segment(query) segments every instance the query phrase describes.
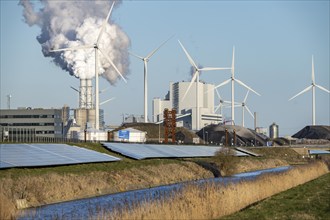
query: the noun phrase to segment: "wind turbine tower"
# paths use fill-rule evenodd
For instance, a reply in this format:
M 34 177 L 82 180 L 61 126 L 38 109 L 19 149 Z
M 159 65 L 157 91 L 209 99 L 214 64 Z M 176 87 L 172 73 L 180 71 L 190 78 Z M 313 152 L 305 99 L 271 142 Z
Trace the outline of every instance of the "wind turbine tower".
M 289 99 L 289 101 L 306 92 L 312 89 L 312 125 L 316 125 L 315 112 L 315 87 L 316 87 L 328 93 L 330 93 L 330 91 L 321 86 L 316 84 L 315 81 L 314 65 L 314 61 L 313 56 L 312 54 L 312 81 L 311 85 L 306 88 L 297 94 L 293 96 L 293 97 Z
M 154 54 L 154 53 L 162 47 L 166 42 L 172 38 L 171 36 L 169 39 L 168 39 L 164 42 L 158 47 L 152 51 L 145 57 L 140 56 L 135 54 L 131 52 L 129 53 L 132 55 L 140 59 L 144 62 L 144 122 L 147 123 L 148 121 L 148 100 L 147 102 L 148 97 L 148 93 L 147 76 L 147 69 L 148 71 L 147 65 L 150 59 Z

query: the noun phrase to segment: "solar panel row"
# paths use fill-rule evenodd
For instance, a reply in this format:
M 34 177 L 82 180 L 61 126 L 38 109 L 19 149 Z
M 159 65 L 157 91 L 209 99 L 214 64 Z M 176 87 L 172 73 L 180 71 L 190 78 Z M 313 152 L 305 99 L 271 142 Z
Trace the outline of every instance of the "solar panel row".
M 111 143 L 102 143 L 104 146 L 112 151 L 117 152 L 123 155 L 139 160 L 149 158 L 178 158 L 201 157 L 210 157 L 216 155 L 214 154 L 222 148 L 220 147 L 207 146 L 195 145 L 161 145 L 145 144 Z M 248 156 L 247 154 L 238 151 L 234 151 L 236 156 Z
M 116 157 L 83 148 L 68 145 L 64 144 L 0 144 L 0 168 L 21 167 L 49 166 L 54 165 L 77 164 L 84 163 L 117 161 L 121 159 Z

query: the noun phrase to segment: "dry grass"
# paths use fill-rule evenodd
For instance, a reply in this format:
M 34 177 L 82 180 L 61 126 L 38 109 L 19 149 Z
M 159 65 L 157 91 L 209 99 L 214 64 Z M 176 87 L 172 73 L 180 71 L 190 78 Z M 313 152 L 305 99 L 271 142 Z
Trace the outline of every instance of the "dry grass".
M 179 164 L 175 163 L 169 164 L 150 165 L 141 167 L 135 167 L 128 169 L 117 171 L 92 171 L 85 175 L 70 173 L 61 174 L 57 173 L 47 173 L 40 175 L 22 175 L 18 177 L 7 176 L 0 178 L 0 187 L 1 191 L 0 196 L 1 212 L 0 219 L 6 219 L 11 215 L 15 214 L 17 207 L 17 200 L 26 200 L 28 207 L 76 199 L 91 197 L 99 195 L 112 193 L 154 186 L 179 182 L 213 177 L 212 173 L 192 162 L 183 161 Z
M 15 217 L 16 211 L 14 203 L 11 201 L 0 191 L 0 219 L 14 219 Z
M 136 204 L 134 209 L 128 210 L 118 210 L 113 213 L 104 214 L 104 210 L 100 215 L 95 218 L 100 219 L 212 219 L 231 214 L 240 210 L 254 203 L 278 193 L 314 179 L 329 172 L 327 166 L 321 162 L 314 162 L 316 163 L 296 167 L 284 173 L 270 174 L 264 175 L 252 181 L 246 181 L 235 184 L 226 185 L 214 184 L 208 184 L 203 186 L 199 185 L 187 185 L 181 192 L 177 192 L 171 196 L 171 199 L 151 202 L 143 202 Z

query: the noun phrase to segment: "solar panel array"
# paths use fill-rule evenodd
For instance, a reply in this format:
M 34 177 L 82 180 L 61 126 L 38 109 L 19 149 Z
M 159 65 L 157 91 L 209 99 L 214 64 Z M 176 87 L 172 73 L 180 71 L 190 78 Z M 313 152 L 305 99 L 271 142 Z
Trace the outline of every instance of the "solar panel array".
M 0 144 L 0 168 L 23 167 L 50 166 L 55 165 L 78 164 L 83 163 L 104 162 L 118 161 L 122 159 L 116 157 L 83 148 L 68 145 L 64 144 Z
M 211 157 L 215 155 L 215 153 L 221 149 L 221 147 L 208 146 L 196 145 L 166 145 L 144 144 L 110 143 L 103 143 L 104 146 L 110 150 L 119 153 L 128 157 L 133 158 L 138 160 L 150 158 L 180 158 L 203 157 Z M 234 151 L 236 156 L 247 156 L 249 155 L 242 152 Z

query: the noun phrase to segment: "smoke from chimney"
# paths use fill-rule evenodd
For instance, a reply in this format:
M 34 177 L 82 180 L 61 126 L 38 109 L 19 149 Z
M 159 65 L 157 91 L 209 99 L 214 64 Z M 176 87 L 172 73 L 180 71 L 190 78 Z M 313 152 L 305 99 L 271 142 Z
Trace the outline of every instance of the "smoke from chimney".
M 42 32 L 36 37 L 42 48 L 42 52 L 45 57 L 52 57 L 54 63 L 76 77 L 83 79 L 92 79 L 95 75 L 95 58 L 94 49 L 90 49 L 60 52 L 48 52 L 53 49 L 65 48 L 82 45 L 92 45 L 96 42 L 102 23 L 106 17 L 112 3 L 111 1 L 98 0 L 90 1 L 63 1 L 41 0 L 34 5 L 36 1 L 22 0 L 18 3 L 24 7 L 23 15 L 26 23 L 30 26 L 38 25 Z M 128 49 L 130 46 L 130 40 L 124 31 L 117 25 L 111 21 L 107 24 L 99 45 L 110 58 L 123 75 L 129 74 L 129 58 Z M 99 57 L 99 73 L 112 84 L 114 85 L 119 77 L 109 62 L 100 54 Z M 114 6 L 118 6 L 118 0 Z

